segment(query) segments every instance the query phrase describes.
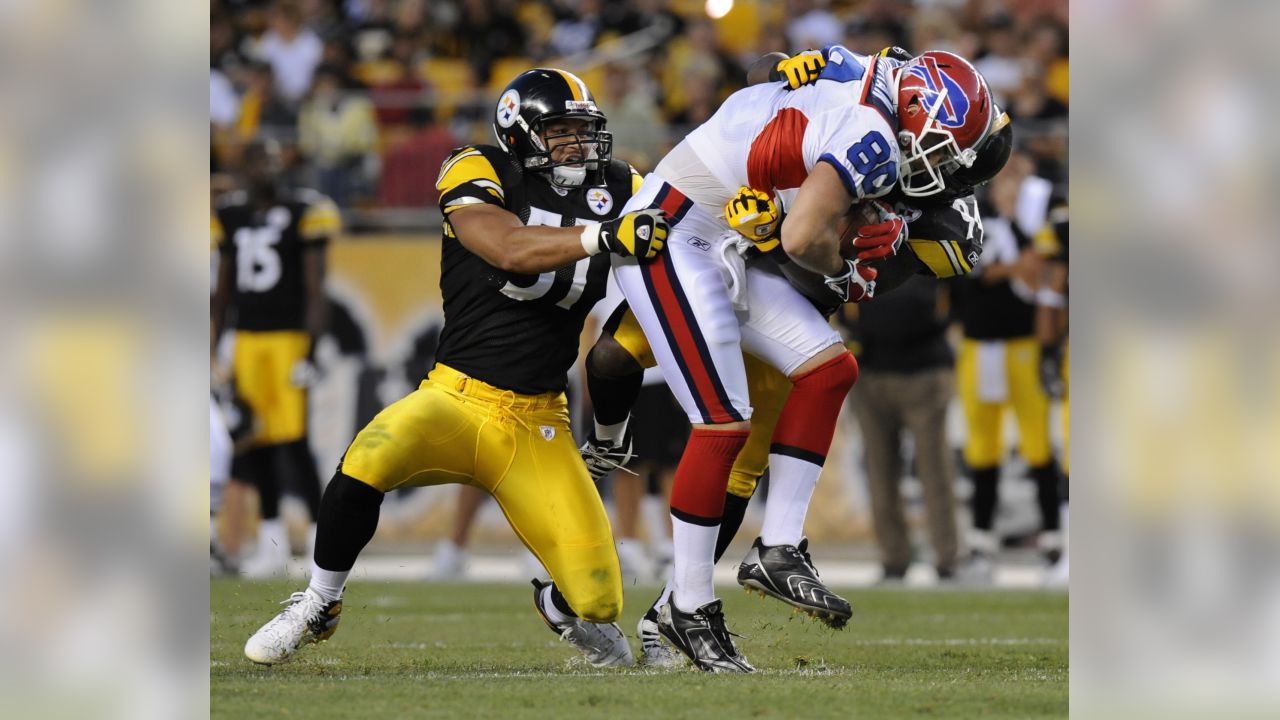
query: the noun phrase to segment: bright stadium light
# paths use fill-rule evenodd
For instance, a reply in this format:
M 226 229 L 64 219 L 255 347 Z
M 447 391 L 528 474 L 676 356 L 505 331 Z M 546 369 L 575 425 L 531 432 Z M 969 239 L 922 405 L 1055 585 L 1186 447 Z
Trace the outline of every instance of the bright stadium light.
M 734 0 L 706 0 L 705 7 L 706 14 L 712 19 L 718 19 L 722 18 L 732 10 L 734 4 Z

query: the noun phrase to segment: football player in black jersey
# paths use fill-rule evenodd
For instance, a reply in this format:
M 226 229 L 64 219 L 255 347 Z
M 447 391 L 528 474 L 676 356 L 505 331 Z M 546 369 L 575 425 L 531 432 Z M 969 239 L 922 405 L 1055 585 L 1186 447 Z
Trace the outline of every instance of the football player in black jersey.
M 359 553 L 374 534 L 384 493 L 400 487 L 460 483 L 476 485 L 494 496 L 516 533 L 550 573 L 554 584 L 535 583 L 534 605 L 551 629 L 577 647 L 596 666 L 631 665 L 632 653 L 616 622 L 623 604 L 621 576 L 610 525 L 596 489 L 572 439 L 564 390 L 588 309 L 604 295 L 609 263 L 605 253 L 651 259 L 663 250 L 668 228 L 661 211 L 649 210 L 617 216 L 640 179 L 626 163 L 612 160 L 606 121 L 583 82 L 570 72 L 539 68 L 520 75 L 507 86 L 494 109 L 493 126 L 501 146 L 469 146 L 458 149 L 443 163 L 437 182 L 444 221 L 441 284 L 446 319 L 435 366 L 417 390 L 383 410 L 353 439 L 323 497 L 310 587 L 291 596 L 292 604 L 248 639 L 244 653 L 256 663 L 282 662 L 305 644 L 327 639 L 337 627 L 345 581 Z
M 314 190 L 286 188 L 280 180 L 284 168 L 278 144 L 270 139 L 251 142 L 244 152 L 244 189 L 220 197 L 211 222 L 211 231 L 220 255 L 212 309 L 212 335 L 215 345 L 226 324 L 236 329 L 232 369 L 235 394 L 245 402 L 256 422 L 256 432 L 234 459 L 232 477 L 254 484 L 259 490 L 262 521 L 259 525 L 257 553 L 241 565 L 241 573 L 250 577 L 282 576 L 290 555 L 287 533 L 278 513 L 282 479 L 302 496 L 314 523 L 320 504 L 319 480 L 307 436 L 307 388 L 316 376 L 312 358 L 316 339 L 327 329 L 327 301 L 323 292 L 326 242 L 340 231 L 339 211 L 331 200 Z
M 1005 164 L 1012 149 L 1012 130 L 1007 113 L 997 113 L 997 119 L 973 166 L 957 169 L 948 176 L 945 188 L 929 198 L 912 198 L 909 205 L 896 191 L 889 196 L 898 214 L 909 223 L 910 237 L 898 253 L 867 262 L 878 270 L 873 292 L 885 293 L 917 273 L 946 278 L 967 274 L 982 252 L 983 229 L 972 190 L 990 180 Z M 614 442 L 600 441 L 601 431 L 609 427 L 624 427 L 639 386 L 642 369 L 657 364 L 639 325 L 624 302 L 613 314 L 587 360 L 589 391 L 592 397 L 596 425 L 582 451 L 589 468 L 598 476 L 625 465 L 632 453 L 624 436 L 613 432 Z M 715 554 L 717 562 L 735 535 L 760 478 L 767 468 L 770 440 L 791 386 L 786 378 L 765 363 L 744 354 L 753 411 L 749 439 L 732 467 Z M 798 548 L 805 557 L 803 592 L 796 592 L 797 585 L 780 581 L 758 542 L 739 568 L 738 581 L 746 587 L 782 600 L 838 629 L 851 617 L 848 603 L 823 586 L 808 557 L 806 540 Z M 744 187 L 739 195 L 745 205 L 759 203 L 757 217 L 735 224 L 733 200 L 725 208 L 731 225 L 769 251 L 753 261 L 772 264 L 780 251 L 775 236 L 781 217 L 772 200 Z M 792 88 L 815 81 L 824 63 L 821 53 L 809 52 L 789 59 L 779 53 L 761 59 L 748 81 L 786 80 Z M 776 268 L 825 313 L 833 312 L 842 302 L 819 276 L 785 261 Z M 679 655 L 663 642 L 658 632 L 656 607 L 664 601 L 661 597 L 641 619 L 638 628 L 646 664 L 668 665 L 679 661 Z M 884 248 L 873 245 L 862 250 L 865 259 L 884 254 Z M 904 51 L 890 47 L 881 54 L 903 60 Z M 757 236 L 755 227 L 771 224 L 773 231 Z
M 1036 294 L 1036 335 L 1040 345 L 1040 379 L 1047 396 L 1061 400 L 1063 445 L 1061 458 L 1062 480 L 1060 487 L 1060 524 L 1063 536 L 1061 556 L 1046 575 L 1046 585 L 1066 587 L 1069 581 L 1068 538 L 1068 512 L 1070 456 L 1069 433 L 1069 406 L 1070 352 L 1068 299 L 1069 289 L 1069 206 L 1061 205 L 1051 210 L 1046 224 L 1034 239 L 1035 248 L 1045 259 L 1042 283 Z
M 1040 379 L 1040 344 L 1035 336 L 1035 288 L 1039 281 L 1041 259 L 1015 218 L 1018 197 L 1025 178 L 1035 169 L 1031 157 L 1020 153 L 994 182 L 990 198 L 996 211 L 988 222 L 988 248 L 981 267 L 955 288 L 962 334 L 956 361 L 957 388 L 966 428 L 964 459 L 973 483 L 972 507 L 973 525 L 968 532 L 969 553 L 958 568 L 957 577 L 964 582 L 979 584 L 991 583 L 1001 542 L 994 528 L 999 503 L 1001 468 L 1005 458 L 1004 421 L 1006 412 L 1011 410 L 1017 422 L 1017 448 L 1037 489 L 1036 495 L 1041 524 L 1036 543 L 1049 564 L 1057 563 L 1062 549 L 1059 491 L 1060 475 L 1050 440 L 1049 401 Z

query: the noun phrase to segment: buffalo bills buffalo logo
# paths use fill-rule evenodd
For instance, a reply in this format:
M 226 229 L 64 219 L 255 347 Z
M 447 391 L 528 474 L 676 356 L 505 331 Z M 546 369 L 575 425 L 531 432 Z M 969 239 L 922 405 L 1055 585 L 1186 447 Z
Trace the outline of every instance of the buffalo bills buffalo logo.
M 960 127 L 964 124 L 969 108 L 969 100 L 961 86 L 951 77 L 938 67 L 936 60 L 932 57 L 925 56 L 917 59 L 915 63 L 906 69 L 910 74 L 920 78 L 927 84 L 929 90 L 924 93 L 927 97 L 932 96 L 929 101 L 933 105 L 943 89 L 947 90 L 935 115 L 939 123 L 947 127 Z

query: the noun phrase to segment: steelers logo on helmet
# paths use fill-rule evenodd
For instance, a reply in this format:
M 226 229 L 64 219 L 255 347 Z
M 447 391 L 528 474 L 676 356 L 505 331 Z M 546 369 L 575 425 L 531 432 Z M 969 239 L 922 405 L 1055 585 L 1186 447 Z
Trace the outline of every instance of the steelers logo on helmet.
M 586 194 L 587 204 L 593 212 L 599 215 L 607 215 L 613 207 L 614 203 L 612 196 L 606 188 L 602 187 L 591 187 Z
M 520 94 L 516 89 L 510 88 L 501 96 L 496 109 L 496 120 L 499 125 L 504 128 L 509 128 L 515 123 L 520 113 Z

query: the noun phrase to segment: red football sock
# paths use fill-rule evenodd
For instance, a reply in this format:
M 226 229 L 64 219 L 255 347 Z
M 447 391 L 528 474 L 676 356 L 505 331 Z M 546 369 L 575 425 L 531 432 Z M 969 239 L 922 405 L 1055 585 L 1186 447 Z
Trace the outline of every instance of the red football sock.
M 846 352 L 793 380 L 793 387 L 784 407 L 772 439 L 771 452 L 789 456 L 821 466 L 830 448 L 840 410 L 846 396 L 858 377 L 858 366 L 852 354 Z
M 722 514 L 730 470 L 749 434 L 748 430 L 717 430 L 694 428 L 677 469 L 673 483 L 671 503 L 672 514 L 694 524 L 717 525 Z

